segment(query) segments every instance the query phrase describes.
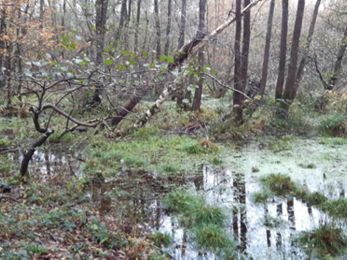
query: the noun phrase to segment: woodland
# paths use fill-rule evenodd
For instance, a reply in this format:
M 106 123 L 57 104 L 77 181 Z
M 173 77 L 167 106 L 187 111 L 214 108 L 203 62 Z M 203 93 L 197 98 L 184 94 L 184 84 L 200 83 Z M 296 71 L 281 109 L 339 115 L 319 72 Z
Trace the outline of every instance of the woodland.
M 345 146 L 347 142 L 347 4 L 344 0 L 56 0 L 0 0 L 0 259 L 271 259 L 341 259 L 347 255 L 347 215 Z

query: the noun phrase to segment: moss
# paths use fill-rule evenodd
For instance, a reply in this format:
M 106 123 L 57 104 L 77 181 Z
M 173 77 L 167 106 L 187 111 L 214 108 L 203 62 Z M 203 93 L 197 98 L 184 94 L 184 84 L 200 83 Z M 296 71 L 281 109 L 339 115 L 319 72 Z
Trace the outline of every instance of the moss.
M 262 182 L 273 192 L 277 195 L 280 196 L 284 196 L 288 194 L 292 193 L 295 191 L 296 187 L 295 183 L 291 181 L 290 177 L 286 175 L 280 174 L 271 174 L 266 177 L 267 178 L 262 179 Z
M 4 139 L 0 139 L 0 148 L 4 148 L 12 145 L 13 144 L 9 141 Z

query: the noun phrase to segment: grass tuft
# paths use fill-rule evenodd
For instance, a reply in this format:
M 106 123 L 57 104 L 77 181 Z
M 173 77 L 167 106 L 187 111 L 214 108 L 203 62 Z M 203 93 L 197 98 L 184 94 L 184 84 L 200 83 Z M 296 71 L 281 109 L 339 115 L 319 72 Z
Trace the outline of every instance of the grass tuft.
M 262 179 L 262 182 L 273 192 L 278 196 L 285 196 L 285 195 L 295 191 L 296 187 L 295 183 L 291 180 L 289 176 L 281 174 L 271 174 L 266 177 L 267 178 Z
M 234 246 L 234 244 L 230 237 L 223 228 L 217 225 L 212 224 L 208 224 L 200 227 L 196 227 L 193 231 L 196 237 L 197 241 L 200 247 L 201 246 L 207 248 L 211 248 L 215 249 L 220 248 L 230 247 Z
M 337 228 L 333 225 L 325 223 L 319 227 L 319 228 L 309 232 L 303 232 L 301 236 L 300 236 L 298 240 L 300 244 L 304 245 L 309 252 L 315 249 L 322 255 L 329 255 L 336 256 L 340 254 L 346 250 L 347 243 L 347 239 L 341 228 Z

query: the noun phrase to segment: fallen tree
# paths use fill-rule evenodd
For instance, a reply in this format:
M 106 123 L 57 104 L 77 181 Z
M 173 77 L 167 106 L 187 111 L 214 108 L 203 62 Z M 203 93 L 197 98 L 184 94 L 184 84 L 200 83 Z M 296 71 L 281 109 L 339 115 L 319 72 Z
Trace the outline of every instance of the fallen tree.
M 182 47 L 174 57 L 174 61 L 168 65 L 168 72 L 171 72 L 178 67 L 188 62 L 203 48 L 204 48 L 209 41 L 217 36 L 221 33 L 237 19 L 235 17 L 229 16 L 229 18 L 221 25 L 210 33 L 203 36 L 199 38 L 195 37 L 192 41 Z M 152 116 L 158 111 L 160 106 L 176 91 L 176 86 L 183 77 L 177 76 L 175 81 L 167 84 L 159 97 L 155 102 L 144 114 L 141 118 L 136 121 L 133 128 L 128 130 L 135 130 L 145 125 Z M 125 103 L 124 108 L 125 108 L 122 112 L 122 118 L 118 118 L 117 123 L 128 114 L 128 111 L 131 111 L 134 106 L 133 99 L 131 103 L 129 100 Z M 249 10 L 263 0 L 255 0 L 246 7 L 240 12 L 243 17 Z M 138 103 L 139 101 L 142 99 L 138 99 Z

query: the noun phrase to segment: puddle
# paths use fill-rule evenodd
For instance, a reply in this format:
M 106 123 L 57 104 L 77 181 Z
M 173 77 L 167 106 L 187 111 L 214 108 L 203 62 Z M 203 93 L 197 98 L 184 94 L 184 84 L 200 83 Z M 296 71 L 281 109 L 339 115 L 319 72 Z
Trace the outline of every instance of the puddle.
M 168 232 L 174 239 L 172 245 L 166 249 L 175 260 L 207 259 L 219 259 L 212 251 L 202 252 L 197 246 L 190 242 L 191 235 L 188 230 L 180 225 L 177 218 L 169 213 L 162 204 L 161 197 L 179 184 L 197 192 L 205 198 L 207 203 L 211 205 L 216 205 L 226 210 L 229 216 L 224 228 L 238 241 L 237 258 L 242 259 L 305 259 L 309 257 L 292 241 L 301 231 L 308 231 L 319 226 L 323 221 L 332 221 L 329 217 L 313 207 L 309 207 L 299 200 L 292 200 L 276 198 L 268 204 L 256 204 L 252 202 L 252 195 L 262 189 L 259 179 L 272 173 L 288 174 L 292 180 L 306 186 L 311 192 L 318 191 L 331 199 L 346 197 L 347 181 L 346 174 L 347 166 L 345 145 L 336 145 L 322 144 L 317 140 L 297 140 L 292 143 L 292 150 L 275 153 L 269 150 L 258 142 L 250 142 L 235 150 L 230 151 L 223 159 L 225 163 L 223 167 L 215 168 L 203 165 L 199 174 L 191 177 L 184 177 L 180 176 L 170 177 L 147 173 L 142 171 L 136 172 L 125 169 L 119 172 L 107 189 L 95 190 L 99 193 L 101 200 L 101 206 L 111 204 L 110 200 L 105 200 L 103 193 L 111 192 L 113 196 L 117 198 L 115 208 L 122 209 L 122 214 L 127 215 L 132 223 L 137 223 L 140 228 L 157 230 L 163 233 Z M 81 162 L 77 159 L 79 155 L 64 155 L 60 153 L 48 151 L 40 151 L 35 153 L 31 166 L 31 170 L 38 169 L 42 176 L 49 176 L 56 173 L 81 175 Z M 346 230 L 346 224 L 340 220 L 339 226 Z M 14 160 L 20 160 L 20 155 L 12 155 Z M 310 164 L 314 165 L 313 169 L 304 167 Z M 252 168 L 258 168 L 259 172 L 253 172 Z

